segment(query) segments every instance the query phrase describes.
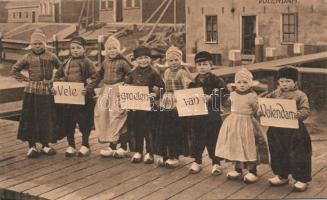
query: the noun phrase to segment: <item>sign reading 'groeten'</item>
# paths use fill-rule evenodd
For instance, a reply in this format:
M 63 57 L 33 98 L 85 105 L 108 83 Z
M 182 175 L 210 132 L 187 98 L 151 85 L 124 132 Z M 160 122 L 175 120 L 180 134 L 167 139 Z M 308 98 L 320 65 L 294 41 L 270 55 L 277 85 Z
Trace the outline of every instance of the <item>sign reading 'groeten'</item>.
M 259 98 L 259 107 L 260 111 L 264 114 L 260 117 L 260 121 L 262 125 L 266 126 L 270 126 L 288 128 L 295 128 L 295 129 L 299 128 L 298 119 L 294 118 L 297 111 L 296 103 L 295 100 L 277 99 L 263 98 Z
M 151 110 L 149 94 L 149 87 L 145 86 L 130 86 L 123 85 L 125 86 L 119 86 L 119 97 L 121 108 L 124 109 L 140 110 L 149 111 Z

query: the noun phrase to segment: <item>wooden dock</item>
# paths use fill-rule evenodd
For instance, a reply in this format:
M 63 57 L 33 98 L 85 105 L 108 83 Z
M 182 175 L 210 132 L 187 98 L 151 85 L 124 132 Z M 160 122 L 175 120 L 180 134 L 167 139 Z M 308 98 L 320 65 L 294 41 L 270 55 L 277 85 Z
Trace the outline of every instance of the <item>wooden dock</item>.
M 270 187 L 266 180 L 273 175 L 268 165 L 261 165 L 258 170 L 260 178 L 258 183 L 247 185 L 241 180 L 234 181 L 228 180 L 225 175 L 215 176 L 210 176 L 211 164 L 205 153 L 204 158 L 203 169 L 199 174 L 193 175 L 188 174 L 188 168 L 192 160 L 188 158 L 181 158 L 182 164 L 178 169 L 172 170 L 158 167 L 154 165 L 136 164 L 131 164 L 128 159 L 101 158 L 98 151 L 104 146 L 99 144 L 94 136 L 91 139 L 92 154 L 88 157 L 82 158 L 65 158 L 64 154 L 67 143 L 63 140 L 53 146 L 58 152 L 57 156 L 49 157 L 43 156 L 37 159 L 26 159 L 26 153 L 27 149 L 26 144 L 16 140 L 17 122 L 5 120 L 0 120 L 0 199 L 5 196 L 9 199 L 58 199 L 62 200 L 103 199 L 207 199 L 255 199 L 304 198 L 327 198 L 327 137 L 324 138 L 313 136 L 313 179 L 308 190 L 302 193 L 292 192 L 291 184 L 280 187 Z M 224 173 L 231 169 L 231 165 L 223 162 Z M 76 146 L 80 145 L 81 139 L 78 133 Z

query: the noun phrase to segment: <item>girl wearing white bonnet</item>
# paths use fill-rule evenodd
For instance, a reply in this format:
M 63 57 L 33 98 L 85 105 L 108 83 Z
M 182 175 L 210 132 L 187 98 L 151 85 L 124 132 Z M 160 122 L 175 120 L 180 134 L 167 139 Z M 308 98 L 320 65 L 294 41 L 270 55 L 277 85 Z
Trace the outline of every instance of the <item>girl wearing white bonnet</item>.
M 234 170 L 227 173 L 227 178 L 234 179 L 241 177 L 244 169 L 248 170 L 244 177 L 244 183 L 253 183 L 258 181 L 257 170 L 256 166 L 259 159 L 268 158 L 268 153 L 266 148 L 264 152 L 259 152 L 266 157 L 258 157 L 257 153 L 256 136 L 258 135 L 262 135 L 259 124 L 254 117 L 258 109 L 257 94 L 252 90 L 253 76 L 251 72 L 244 68 L 243 68 L 235 73 L 235 82 L 236 90 L 230 93 L 231 113 L 224 121 L 219 133 L 219 135 L 216 147 L 216 156 L 223 158 L 226 160 L 234 162 Z M 259 160 L 262 162 L 265 160 Z
M 170 168 L 176 168 L 179 164 L 179 155 L 184 155 L 188 154 L 187 136 L 186 123 L 185 119 L 179 117 L 177 112 L 176 105 L 176 99 L 174 95 L 174 91 L 188 88 L 188 85 L 192 82 L 191 78 L 189 74 L 182 65 L 182 59 L 183 55 L 181 50 L 174 46 L 171 46 L 166 53 L 166 61 L 169 68 L 165 71 L 164 75 L 165 89 L 165 93 L 161 101 L 161 109 L 165 112 L 161 112 L 161 117 L 162 119 L 160 124 L 159 131 L 156 144 L 156 154 L 161 156 L 158 160 L 158 164 Z
M 57 152 L 47 144 L 56 142 L 56 132 L 55 128 L 56 120 L 54 99 L 52 91 L 53 73 L 54 69 L 60 68 L 61 64 L 56 55 L 46 50 L 46 36 L 40 29 L 36 29 L 31 36 L 29 48 L 30 52 L 24 55 L 12 68 L 12 75 L 19 81 L 26 81 L 27 83 L 24 92 L 22 113 L 18 131 L 18 139 L 28 142 L 29 148 L 27 155 L 28 158 L 34 158 L 40 156 L 40 150 L 36 148 L 36 143 L 41 143 L 42 147 L 41 152 L 46 155 L 53 155 Z M 28 71 L 28 77 L 24 76 L 21 72 L 22 69 Z
M 101 156 L 106 157 L 123 157 L 127 155 L 127 130 L 126 128 L 127 112 L 121 109 L 118 101 L 116 101 L 119 94 L 118 87 L 123 84 L 126 76 L 131 71 L 132 65 L 125 57 L 120 54 L 120 50 L 121 46 L 119 40 L 112 36 L 107 39 L 105 46 L 105 60 L 102 62 L 100 70 L 91 79 L 90 88 L 94 88 L 102 81 L 103 85 L 100 91 L 97 103 L 95 107 L 94 120 L 96 132 L 100 143 L 109 143 L 108 147 L 100 151 Z M 116 150 L 116 144 L 120 142 L 120 147 Z

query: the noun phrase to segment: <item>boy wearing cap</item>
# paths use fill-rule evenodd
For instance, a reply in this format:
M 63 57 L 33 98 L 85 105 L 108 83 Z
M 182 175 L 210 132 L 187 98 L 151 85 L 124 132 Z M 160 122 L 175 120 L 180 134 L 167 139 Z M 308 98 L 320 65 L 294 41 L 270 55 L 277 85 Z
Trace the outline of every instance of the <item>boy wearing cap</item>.
M 105 60 L 102 62 L 100 70 L 92 77 L 90 83 L 87 87 L 88 90 L 91 90 L 101 82 L 103 83 L 99 95 L 94 112 L 94 121 L 96 134 L 100 143 L 109 143 L 108 147 L 99 151 L 102 157 L 113 157 L 119 158 L 127 156 L 127 129 L 126 125 L 127 115 L 127 111 L 121 109 L 120 105 L 117 99 L 119 96 L 119 86 L 123 84 L 126 77 L 131 72 L 132 65 L 121 53 L 121 48 L 119 40 L 112 36 L 107 39 L 105 46 Z M 120 147 L 116 150 L 118 142 L 120 142 Z
M 215 155 L 216 143 L 218 135 L 222 122 L 220 115 L 220 108 L 221 100 L 226 100 L 228 90 L 224 81 L 224 80 L 215 75 L 211 73 L 212 61 L 212 56 L 209 52 L 203 51 L 195 54 L 195 61 L 196 67 L 198 74 L 190 85 L 190 88 L 196 88 L 198 87 L 203 88 L 207 105 L 208 111 L 208 115 L 200 116 L 196 116 L 192 117 L 191 122 L 191 129 L 190 133 L 191 142 L 190 146 L 191 150 L 191 155 L 195 160 L 190 167 L 190 173 L 194 174 L 200 172 L 201 168 L 202 160 L 202 155 L 206 146 L 210 158 L 212 161 L 212 168 L 211 175 L 219 175 L 222 173 L 220 163 L 220 159 Z
M 34 158 L 40 155 L 38 150 L 36 147 L 36 143 L 42 143 L 42 148 L 41 152 L 46 155 L 53 155 L 57 152 L 47 144 L 56 142 L 55 128 L 56 120 L 54 100 L 52 92 L 52 84 L 53 70 L 60 68 L 61 64 L 57 56 L 46 50 L 46 37 L 40 29 L 36 29 L 31 36 L 30 44 L 29 48 L 31 51 L 23 56 L 17 63 L 13 65 L 11 72 L 16 79 L 21 82 L 26 80 L 27 84 L 24 90 L 23 105 L 19 126 L 17 138 L 23 141 L 27 141 L 29 145 L 29 149 L 27 155 L 28 158 Z M 29 76 L 27 77 L 22 74 L 20 70 L 27 70 Z
M 156 95 L 154 91 L 154 87 L 160 88 L 164 89 L 164 83 L 159 74 L 152 68 L 151 63 L 151 52 L 149 48 L 142 46 L 140 46 L 133 51 L 134 57 L 136 61 L 137 65 L 131 72 L 125 81 L 126 85 L 127 84 L 138 86 L 148 86 L 152 102 L 151 103 L 152 107 L 152 111 L 134 111 L 130 110 L 128 114 L 128 118 L 127 123 L 128 131 L 130 138 L 131 149 L 136 152 L 133 156 L 131 160 L 132 163 L 138 163 L 142 161 L 143 154 L 144 138 L 146 142 L 146 153 L 143 160 L 145 164 L 150 164 L 154 162 L 153 153 L 154 155 L 154 143 L 155 131 L 156 120 L 155 114 L 156 110 L 154 102 Z
M 271 160 L 271 166 L 273 171 L 276 176 L 270 179 L 269 178 L 269 183 L 274 186 L 283 185 L 289 183 L 288 175 L 291 175 L 296 181 L 293 188 L 297 191 L 304 191 L 307 189 L 308 183 L 311 179 L 311 163 L 312 149 L 310 136 L 303 122 L 310 114 L 310 109 L 307 95 L 297 88 L 298 70 L 292 66 L 283 66 L 278 72 L 278 78 L 279 88 L 266 96 L 267 98 L 286 99 L 295 100 L 298 111 L 295 116 L 299 122 L 299 128 L 297 129 L 273 127 L 269 127 L 267 134 Z
M 93 123 L 92 124 L 94 107 L 93 98 L 94 94 L 92 90 L 83 91 L 83 95 L 85 95 L 85 105 L 69 105 L 71 104 L 63 105 L 57 105 L 57 113 L 58 118 L 57 123 L 59 127 L 59 139 L 66 137 L 69 145 L 65 153 L 65 157 L 71 157 L 76 155 L 76 148 L 74 136 L 76 124 L 78 124 L 80 132 L 82 133 L 82 145 L 78 152 L 78 156 L 87 156 L 90 152 L 89 137 Z M 59 81 L 72 82 L 84 83 L 85 86 L 87 86 L 87 80 L 96 73 L 95 67 L 93 63 L 90 59 L 85 56 L 85 46 L 86 42 L 84 38 L 80 37 L 75 37 L 71 40 L 70 47 L 70 51 L 71 57 L 66 60 L 64 64 L 64 67 L 57 71 L 55 78 L 55 80 Z

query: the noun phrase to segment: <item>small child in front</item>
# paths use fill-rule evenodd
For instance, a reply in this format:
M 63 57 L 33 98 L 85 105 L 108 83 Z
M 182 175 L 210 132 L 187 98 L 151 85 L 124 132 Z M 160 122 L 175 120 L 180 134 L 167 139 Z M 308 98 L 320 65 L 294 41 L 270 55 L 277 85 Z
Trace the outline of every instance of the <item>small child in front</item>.
M 298 111 L 295 116 L 299 122 L 299 128 L 297 129 L 273 127 L 269 127 L 267 134 L 271 160 L 271 166 L 273 171 L 276 176 L 268 180 L 273 187 L 289 183 L 288 175 L 291 175 L 296 181 L 293 188 L 297 191 L 305 191 L 308 186 L 308 182 L 311 181 L 311 163 L 312 149 L 310 136 L 303 122 L 310 114 L 310 110 L 308 98 L 306 94 L 297 88 L 298 70 L 292 66 L 283 66 L 278 72 L 278 78 L 279 88 L 266 96 L 267 98 L 286 99 L 295 100 Z
M 220 175 L 222 171 L 220 164 L 220 159 L 215 155 L 216 143 L 218 135 L 222 122 L 220 115 L 220 100 L 225 99 L 228 90 L 224 81 L 224 80 L 215 75 L 211 73 L 212 61 L 212 56 L 209 52 L 203 51 L 195 54 L 195 59 L 196 67 L 198 74 L 190 85 L 190 88 L 194 88 L 199 87 L 203 88 L 207 104 L 208 111 L 208 115 L 196 116 L 192 117 L 190 125 L 192 127 L 190 132 L 191 136 L 191 140 L 190 149 L 191 155 L 195 160 L 192 164 L 189 172 L 193 174 L 201 171 L 202 157 L 205 147 L 206 147 L 210 158 L 212 161 L 212 168 L 211 175 Z
M 223 158 L 228 161 L 234 161 L 234 170 L 227 173 L 227 177 L 230 179 L 236 179 L 241 177 L 244 169 L 248 170 L 243 179 L 245 183 L 253 183 L 258 181 L 257 171 L 258 157 L 257 153 L 256 136 L 262 135 L 258 121 L 254 117 L 258 109 L 258 98 L 256 93 L 252 90 L 253 80 L 253 76 L 251 72 L 244 68 L 236 72 L 235 79 L 236 90 L 230 93 L 231 113 L 224 121 L 219 133 L 216 149 L 216 156 Z M 263 153 L 268 154 L 268 151 Z M 261 152 L 259 152 L 260 156 Z

